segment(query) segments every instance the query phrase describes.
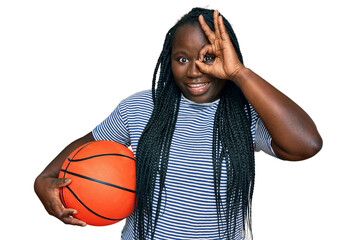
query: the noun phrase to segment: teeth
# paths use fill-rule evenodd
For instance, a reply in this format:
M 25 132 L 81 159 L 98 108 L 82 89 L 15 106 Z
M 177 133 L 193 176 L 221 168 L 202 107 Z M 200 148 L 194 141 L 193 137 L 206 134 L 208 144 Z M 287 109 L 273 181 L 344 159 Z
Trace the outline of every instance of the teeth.
M 208 85 L 208 83 L 202 83 L 198 84 L 189 84 L 187 85 L 191 88 L 197 88 L 202 87 Z

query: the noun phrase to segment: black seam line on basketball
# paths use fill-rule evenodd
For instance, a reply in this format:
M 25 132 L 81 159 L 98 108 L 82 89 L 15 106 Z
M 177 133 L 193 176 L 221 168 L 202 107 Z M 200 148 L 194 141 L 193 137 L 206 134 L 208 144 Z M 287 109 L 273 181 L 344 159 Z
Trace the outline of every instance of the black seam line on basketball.
M 68 158 L 68 161 L 73 162 L 77 162 L 87 160 L 93 158 L 105 156 L 116 156 L 125 157 L 130 159 L 134 161 L 135 161 L 135 159 L 129 156 L 121 154 L 107 153 L 109 154 L 104 154 L 94 155 L 86 158 L 78 159 L 74 159 L 76 160 Z
M 89 142 L 85 143 L 87 144 L 82 145 L 80 149 L 73 155 L 72 159 L 75 158 L 76 155 L 86 147 L 94 143 L 95 143 L 95 141 L 91 141 Z
M 72 161 L 68 161 L 68 163 L 65 169 L 66 171 L 68 169 L 71 163 L 71 162 Z M 66 174 L 65 172 L 63 175 L 63 178 L 65 178 Z M 69 160 L 69 158 L 67 159 Z
M 74 154 L 72 158 L 72 159 L 82 150 L 89 145 L 93 144 L 94 143 L 96 142 L 94 141 L 89 141 L 91 142 L 87 142 L 87 143 L 82 145 L 80 149 L 75 153 Z M 66 167 L 66 171 L 67 170 L 71 163 L 70 159 L 68 156 L 68 161 L 69 161 Z M 65 172 L 62 178 L 65 178 L 66 174 Z
M 125 188 L 120 186 L 109 183 L 99 180 L 82 175 L 65 170 L 61 169 L 60 171 L 65 173 L 79 177 L 85 179 L 99 183 L 116 188 L 130 192 L 135 193 L 135 191 L 130 189 Z
M 63 186 L 61 189 L 60 187 L 60 194 L 62 198 L 61 201 L 62 199 L 62 203 L 65 208 L 67 208 L 65 201 L 63 190 Z
M 73 191 L 70 187 L 66 186 L 66 187 L 73 195 L 86 209 L 95 215 L 101 218 L 108 220 L 115 221 L 119 221 L 125 219 L 123 218 L 116 219 L 105 217 L 97 213 L 92 210 L 82 202 L 79 198 Z

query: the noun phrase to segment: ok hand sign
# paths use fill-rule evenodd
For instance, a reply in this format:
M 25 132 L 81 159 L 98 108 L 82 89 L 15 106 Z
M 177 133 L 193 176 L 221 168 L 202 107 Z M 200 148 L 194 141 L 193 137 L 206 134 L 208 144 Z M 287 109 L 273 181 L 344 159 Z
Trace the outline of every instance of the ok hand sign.
M 241 63 L 238 58 L 235 49 L 227 33 L 224 25 L 222 16 L 219 16 L 218 10 L 214 10 L 214 31 L 212 31 L 205 21 L 202 15 L 199 17 L 199 21 L 202 28 L 204 32 L 210 43 L 204 46 L 201 50 L 199 56 L 199 60 L 195 61 L 197 65 L 202 72 L 212 75 L 220 79 L 226 79 L 233 80 L 234 76 L 245 66 Z M 215 60 L 212 65 L 208 65 L 204 63 L 204 58 L 208 55 L 215 55 Z

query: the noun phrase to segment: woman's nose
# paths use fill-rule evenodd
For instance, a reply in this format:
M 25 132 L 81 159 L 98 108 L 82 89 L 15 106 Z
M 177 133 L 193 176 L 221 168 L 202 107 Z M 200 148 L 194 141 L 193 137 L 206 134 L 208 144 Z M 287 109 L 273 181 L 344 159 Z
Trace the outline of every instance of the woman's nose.
M 202 76 L 203 73 L 201 72 L 195 62 L 191 62 L 188 69 L 187 76 L 193 78 L 199 77 Z

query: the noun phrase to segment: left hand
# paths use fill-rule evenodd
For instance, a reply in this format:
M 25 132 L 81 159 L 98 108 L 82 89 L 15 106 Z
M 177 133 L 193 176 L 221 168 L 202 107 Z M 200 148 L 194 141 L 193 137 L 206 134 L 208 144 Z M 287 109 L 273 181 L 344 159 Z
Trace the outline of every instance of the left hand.
M 226 79 L 233 80 L 233 76 L 239 72 L 244 66 L 239 60 L 236 53 L 235 49 L 227 33 L 224 25 L 222 16 L 219 16 L 218 10 L 214 10 L 214 33 L 206 23 L 202 15 L 199 16 L 199 21 L 202 28 L 204 32 L 210 43 L 204 46 L 201 50 L 199 54 L 199 60 L 195 61 L 197 65 L 202 72 L 216 77 L 220 79 Z M 206 55 L 215 55 L 215 62 L 211 65 L 206 64 L 203 62 Z

